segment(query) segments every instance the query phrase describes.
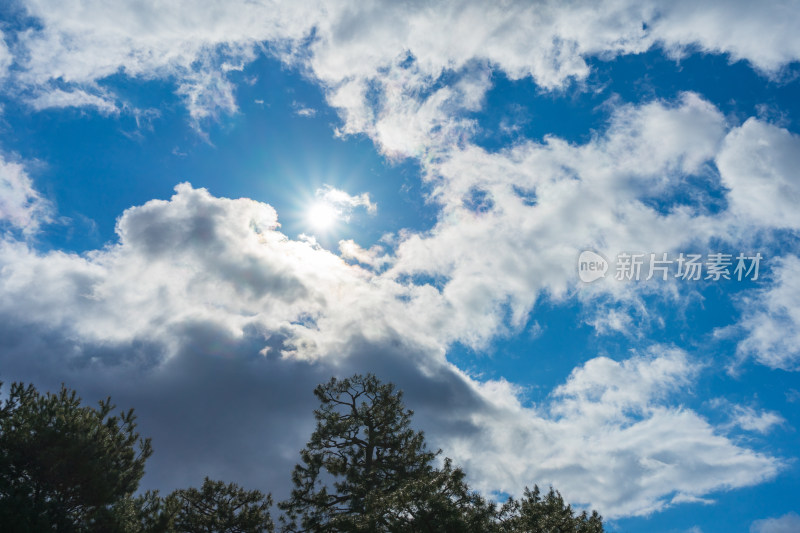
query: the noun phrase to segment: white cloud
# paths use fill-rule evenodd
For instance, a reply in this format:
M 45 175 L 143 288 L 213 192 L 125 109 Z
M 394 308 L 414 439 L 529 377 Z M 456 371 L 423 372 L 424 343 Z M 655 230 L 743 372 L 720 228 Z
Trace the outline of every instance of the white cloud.
M 0 155 L 0 222 L 5 222 L 20 230 L 26 235 L 30 235 L 36 232 L 42 224 L 51 221 L 51 204 L 41 196 L 39 192 L 34 189 L 32 181 L 21 163 L 7 161 Z
M 316 196 L 325 202 L 342 212 L 345 216 L 349 216 L 354 208 L 363 207 L 368 213 L 373 214 L 377 213 L 377 205 L 370 200 L 368 192 L 353 196 L 343 191 L 327 185 L 316 190 Z
M 136 78 L 176 78 L 195 118 L 232 110 L 233 88 L 213 73 L 250 60 L 265 41 L 288 62 L 303 63 L 328 88 L 331 104 L 340 108 L 347 121 L 346 130 L 368 132 L 384 143 L 388 153 L 398 149 L 414 155 L 416 135 L 430 136 L 432 119 L 447 129 L 453 125 L 452 112 L 478 103 L 488 84 L 476 82 L 475 65 L 490 65 L 515 79 L 531 75 L 540 87 L 557 88 L 574 79 L 584 79 L 590 71 L 585 59 L 643 52 L 658 45 L 677 55 L 694 48 L 746 60 L 764 72 L 776 75 L 785 65 L 800 58 L 800 40 L 796 35 L 797 11 L 776 2 L 757 6 L 746 2 L 670 3 L 627 1 L 601 5 L 591 2 L 567 4 L 555 1 L 533 4 L 521 0 L 500 7 L 476 1 L 432 4 L 422 11 L 416 5 L 385 2 L 374 6 L 348 1 L 331 5 L 312 1 L 286 3 L 218 2 L 117 2 L 112 10 L 102 2 L 30 0 L 24 6 L 42 27 L 18 33 L 17 62 L 23 68 L 14 78 L 23 85 L 45 88 L 54 80 L 85 87 L 119 71 Z M 468 87 L 451 86 L 423 97 L 445 70 L 469 73 L 463 78 Z M 405 135 L 396 127 L 404 115 L 412 127 Z M 384 102 L 369 102 L 370 88 L 377 89 Z M 404 58 L 415 58 L 409 67 Z M 447 116 L 433 119 L 442 110 Z M 313 31 L 314 39 L 303 41 Z
M 673 291 L 671 284 L 627 284 L 613 281 L 613 275 L 590 286 L 579 284 L 576 268 L 579 251 L 593 248 L 611 257 L 621 251 L 673 252 L 726 234 L 726 219 L 708 213 L 698 187 L 688 187 L 685 177 L 706 172 L 704 164 L 713 158 L 725 134 L 724 119 L 717 109 L 696 95 L 687 92 L 676 102 L 653 102 L 640 106 L 624 106 L 614 115 L 607 130 L 580 146 L 550 136 L 540 143 L 529 141 L 494 154 L 472 145 L 451 152 L 430 171 L 434 199 L 442 206 L 438 222 L 429 233 L 408 235 L 397 247 L 392 274 L 434 274 L 447 279 L 442 294 L 458 315 L 456 323 L 470 325 L 452 335 L 477 347 L 505 328 L 510 314 L 512 329 L 523 326 L 538 297 L 545 293 L 558 299 L 574 292 L 596 305 L 597 299 L 610 295 L 615 299 L 632 299 L 632 309 L 642 308 L 635 300 L 638 290 Z M 618 309 L 589 319 L 600 328 L 623 329 L 632 322 Z M 688 190 L 688 200 L 657 207 L 655 200 Z
M 190 116 L 197 128 L 200 121 L 210 118 L 217 118 L 220 113 L 233 113 L 239 109 L 235 101 L 233 84 L 222 75 L 213 71 L 206 70 L 189 74 L 176 92 L 184 97 Z
M 69 107 L 88 108 L 93 107 L 103 114 L 115 114 L 119 112 L 119 108 L 107 95 L 101 94 L 91 94 L 83 90 L 78 89 L 67 91 L 59 89 L 51 89 L 27 101 L 37 110 L 52 108 L 65 108 Z
M 748 59 L 761 70 L 774 72 L 797 55 L 795 34 L 786 30 L 783 38 L 772 42 L 727 39 L 714 22 L 705 33 L 703 23 L 730 18 L 725 4 L 650 6 L 622 3 L 612 6 L 515 3 L 501 9 L 482 3 L 433 6 L 423 13 L 401 4 L 374 7 L 285 4 L 267 7 L 249 3 L 190 10 L 184 6 L 122 3 L 113 14 L 101 5 L 35 2 L 28 9 L 43 20 L 43 29 L 27 32 L 19 45 L 30 52 L 16 81 L 43 87 L 54 77 L 83 86 L 120 70 L 131 76 L 175 78 L 195 122 L 236 110 L 234 89 L 223 66 L 253 60 L 260 42 L 268 40 L 283 59 L 302 64 L 325 87 L 329 103 L 342 112 L 344 133 L 368 132 L 387 155 L 420 157 L 435 186 L 435 199 L 444 205 L 441 220 L 430 236 L 413 236 L 401 244 L 393 273 L 434 273 L 448 279 L 443 296 L 456 312 L 447 335 L 477 346 L 504 329 L 500 319 L 511 308 L 511 329 L 521 327 L 542 291 L 560 297 L 574 288 L 574 253 L 588 246 L 610 250 L 672 251 L 690 239 L 703 244 L 711 236 L 727 235 L 733 217 L 721 220 L 706 213 L 701 196 L 689 205 L 672 205 L 663 213 L 652 205 L 657 199 L 680 188 L 687 175 L 709 173 L 703 165 L 718 156 L 727 126 L 720 112 L 699 97 L 687 92 L 678 101 L 619 107 L 607 132 L 579 147 L 551 137 L 540 143 L 526 143 L 493 155 L 468 143 L 475 126 L 462 112 L 478 109 L 491 82 L 491 70 L 501 70 L 513 78 L 531 75 L 543 87 L 557 87 L 588 74 L 585 57 L 641 52 L 658 43 L 675 52 L 694 45 Z M 741 6 L 733 8 L 736 12 L 754 11 L 731 26 L 742 36 L 788 16 L 775 6 Z M 732 205 L 748 195 L 748 182 L 724 165 L 728 152 L 721 152 L 723 182 L 731 187 Z M 480 191 L 499 208 L 479 216 L 464 209 L 464 197 Z M 605 283 L 583 292 L 582 297 L 609 291 L 618 297 L 635 291 Z M 750 122 L 728 134 L 727 147 L 755 127 Z M 514 188 L 535 191 L 539 204 L 526 205 Z M 613 322 L 594 320 L 595 324 L 624 327 L 627 319 L 620 314 Z M 453 83 L 441 84 L 443 71 L 453 72 Z M 305 47 L 299 43 L 314 27 L 314 38 Z M 459 32 L 469 32 L 470 39 L 458 39 Z
M 729 54 L 733 61 L 746 60 L 759 69 L 773 75 L 780 75 L 780 69 L 800 57 L 800 38 L 789 33 L 789 28 L 796 24 L 798 15 L 791 2 L 776 2 L 763 5 L 764 10 L 744 1 L 727 2 L 723 0 L 699 4 L 688 0 L 681 0 L 660 8 L 655 18 L 647 23 L 651 25 L 654 39 L 681 56 L 694 45 L 698 45 L 704 52 Z
M 23 7 L 41 23 L 41 29 L 28 29 L 18 34 L 17 59 L 22 70 L 14 77 L 18 85 L 48 90 L 52 81 L 84 89 L 109 76 L 121 72 L 128 76 L 143 79 L 175 79 L 179 94 L 183 95 L 193 121 L 235 111 L 234 87 L 226 77 L 226 73 L 253 59 L 258 49 L 256 44 L 267 39 L 297 39 L 311 28 L 294 18 L 301 14 L 278 5 L 267 6 L 244 1 L 233 4 L 210 1 L 202 5 L 192 2 L 173 2 L 168 5 L 155 1 L 118 3 L 112 8 L 102 2 L 55 2 L 31 0 Z
M 304 105 L 296 101 L 292 103 L 292 107 L 296 115 L 307 118 L 310 118 L 315 116 L 318 110 Z
M 770 367 L 796 371 L 800 366 L 800 293 L 800 259 L 794 256 L 785 257 L 772 259 L 773 282 L 763 289 L 756 290 L 744 297 L 740 303 L 742 315 L 737 325 L 746 335 L 739 343 L 737 349 L 740 358 L 754 357 L 757 361 Z
M 6 43 L 4 33 L 0 30 L 0 80 L 2 80 L 6 77 L 9 68 L 13 62 L 13 56 Z
M 631 313 L 616 309 L 603 309 L 597 311 L 595 314 L 587 323 L 593 327 L 598 333 L 603 334 L 609 332 L 627 333 L 629 334 L 636 329 L 633 326 L 633 317 Z
M 695 496 L 681 493 L 677 494 L 671 499 L 670 504 L 689 503 L 697 503 L 705 505 L 710 505 L 716 503 L 714 499 L 702 498 Z M 695 531 L 699 531 L 699 528 L 695 527 L 688 531 L 688 533 L 692 533 Z
M 391 258 L 380 245 L 375 245 L 369 249 L 365 250 L 352 240 L 343 240 L 339 242 L 340 254 L 342 258 L 354 260 L 364 265 L 368 265 L 374 268 L 380 268 L 385 265 L 391 263 Z
M 764 434 L 768 433 L 773 427 L 784 423 L 785 419 L 775 412 L 763 411 L 760 412 L 751 407 L 741 406 L 736 406 L 734 410 L 734 423 L 746 431 L 753 431 Z
M 786 421 L 781 415 L 776 412 L 761 409 L 751 406 L 736 404 L 730 402 L 724 398 L 715 398 L 709 402 L 712 407 L 719 408 L 729 416 L 731 422 L 726 426 L 730 428 L 737 427 L 745 431 L 755 432 L 763 434 L 767 434 L 777 426 L 783 425 Z
M 723 182 L 730 190 L 727 197 L 730 204 L 731 215 L 748 225 L 781 228 L 800 229 L 800 213 L 796 207 L 800 202 L 800 178 L 797 171 L 800 166 L 800 137 L 782 128 L 766 123 L 751 117 L 740 127 L 734 129 L 726 136 L 722 149 L 717 156 L 716 160 Z
M 780 460 L 742 448 L 692 410 L 669 401 L 673 394 L 691 384 L 700 368 L 680 350 L 654 346 L 649 353 L 618 362 L 605 358 L 595 358 L 574 370 L 566 382 L 555 390 L 548 405 L 526 407 L 516 401 L 513 388 L 500 386 L 495 382 L 475 385 L 493 408 L 473 415 L 473 422 L 483 438 L 479 444 L 467 439 L 455 439 L 447 445 L 464 464 L 481 489 L 515 492 L 525 483 L 554 484 L 570 501 L 591 504 L 609 518 L 632 515 L 646 515 L 681 502 L 708 502 L 703 496 L 714 491 L 757 484 L 773 477 L 781 467 Z
M 750 528 L 750 533 L 795 533 L 800 530 L 800 517 L 797 513 L 791 512 L 779 517 L 754 521 Z

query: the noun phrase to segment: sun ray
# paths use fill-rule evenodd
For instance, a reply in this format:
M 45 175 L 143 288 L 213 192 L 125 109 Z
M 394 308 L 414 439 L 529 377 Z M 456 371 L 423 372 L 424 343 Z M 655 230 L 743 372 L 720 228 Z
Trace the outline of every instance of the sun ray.
M 323 201 L 318 201 L 311 205 L 307 212 L 307 220 L 313 228 L 319 231 L 324 231 L 330 229 L 337 221 L 339 217 L 339 212 L 334 206 L 327 202 Z

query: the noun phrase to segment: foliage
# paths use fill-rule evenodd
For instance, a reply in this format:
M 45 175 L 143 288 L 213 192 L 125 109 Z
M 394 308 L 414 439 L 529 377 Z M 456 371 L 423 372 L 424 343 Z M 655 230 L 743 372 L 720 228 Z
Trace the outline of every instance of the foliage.
M 62 387 L 59 393 L 41 395 L 33 386 L 14 383 L 0 411 L 0 519 L 5 531 L 113 531 L 126 529 L 115 514 L 133 494 L 144 471 L 144 463 L 151 453 L 150 439 L 140 439 L 132 410 L 112 416 L 115 406 L 107 399 L 100 402 L 98 408 L 82 406 L 75 392 Z
M 314 411 L 317 424 L 292 474 L 293 488 L 290 498 L 278 505 L 286 513 L 281 518 L 283 532 L 344 533 L 603 533 L 602 518 L 595 512 L 577 514 L 552 487 L 544 496 L 537 486 L 498 507 L 468 487 L 463 471 L 427 448 L 423 433 L 410 428 L 413 412 L 403 405 L 402 392 L 370 375 L 357 375 L 346 379 L 332 379 L 314 389 L 321 406 Z M 177 490 L 162 499 L 155 490 L 134 496 L 151 450 L 150 439 L 140 439 L 132 410 L 114 416 L 110 398 L 100 402 L 98 408 L 82 406 L 80 397 L 62 386 L 60 393 L 40 395 L 33 386 L 13 384 L 7 399 L 0 406 L 0 523 L 4 532 L 27 531 L 135 533 L 259 533 L 275 531 L 270 514 L 272 496 L 206 478 L 202 487 Z
M 233 483 L 227 484 L 206 478 L 200 490 L 193 488 L 175 491 L 168 497 L 169 505 L 178 507 L 173 519 L 173 530 L 183 533 L 201 533 L 205 532 L 226 533 L 251 533 L 272 532 L 274 528 L 269 511 L 273 499 L 257 490 L 248 491 Z
M 322 405 L 314 412 L 318 424 L 307 445 L 301 452 L 302 463 L 296 466 L 292 476 L 294 487 L 290 499 L 278 505 L 286 512 L 283 531 L 344 532 L 416 531 L 464 531 L 470 522 L 487 521 L 492 508 L 465 486 L 463 471 L 453 468 L 448 459 L 440 470 L 433 465 L 437 454 L 426 449 L 423 433 L 410 428 L 412 412 L 403 406 L 401 391 L 395 391 L 393 384 L 381 384 L 374 375 L 356 376 L 341 380 L 333 379 L 328 383 L 317 387 L 314 392 Z
M 603 533 L 602 517 L 594 510 L 590 516 L 584 511 L 576 515 L 570 505 L 565 503 L 560 493 L 551 487 L 548 493 L 542 496 L 537 485 L 533 490 L 526 488 L 522 499 L 518 501 L 511 499 L 501 508 L 498 531 L 513 533 Z

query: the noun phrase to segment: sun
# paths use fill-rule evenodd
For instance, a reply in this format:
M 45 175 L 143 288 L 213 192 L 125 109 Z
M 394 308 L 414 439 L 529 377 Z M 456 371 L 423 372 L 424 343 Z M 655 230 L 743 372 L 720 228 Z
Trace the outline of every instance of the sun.
M 328 202 L 318 201 L 311 205 L 307 212 L 307 220 L 313 228 L 319 231 L 330 229 L 336 222 L 339 217 L 337 209 Z

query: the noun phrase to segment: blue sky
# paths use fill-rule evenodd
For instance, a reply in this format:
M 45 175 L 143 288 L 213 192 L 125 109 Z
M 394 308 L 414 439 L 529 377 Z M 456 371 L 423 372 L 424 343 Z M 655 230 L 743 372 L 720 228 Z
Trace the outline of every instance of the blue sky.
M 800 3 L 712 2 L 512 3 L 500 10 L 481 2 L 436 3 L 424 9 L 413 3 L 244 3 L 68 2 L 31 1 L 0 7 L 0 380 L 29 380 L 46 389 L 65 381 L 89 400 L 111 395 L 120 406 L 133 406 L 155 450 L 142 486 L 166 490 L 198 483 L 207 475 L 286 495 L 291 467 L 310 432 L 313 385 L 332 376 L 370 371 L 401 386 L 430 442 L 465 468 L 472 485 L 486 494 L 519 494 L 526 485 L 554 486 L 578 507 L 592 506 L 606 517 L 609 532 L 777 532 L 798 531 L 800 365 L 800 136 Z M 713 253 L 731 254 L 730 280 L 676 278 L 679 254 L 699 254 L 706 269 Z M 672 260 L 666 279 L 617 280 L 620 254 L 642 254 L 646 275 L 651 254 Z M 588 283 L 579 277 L 579 255 L 589 249 L 609 261 L 606 276 Z M 758 279 L 737 280 L 733 270 L 737 254 L 760 258 Z

